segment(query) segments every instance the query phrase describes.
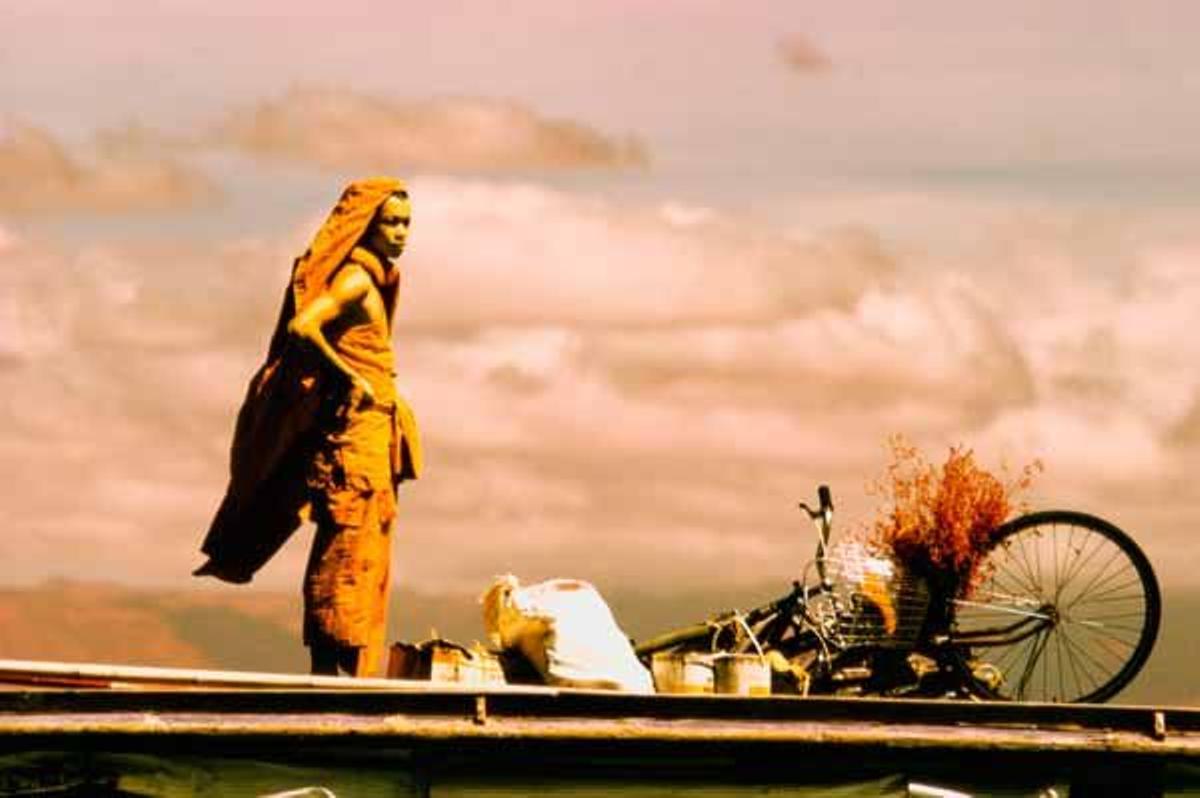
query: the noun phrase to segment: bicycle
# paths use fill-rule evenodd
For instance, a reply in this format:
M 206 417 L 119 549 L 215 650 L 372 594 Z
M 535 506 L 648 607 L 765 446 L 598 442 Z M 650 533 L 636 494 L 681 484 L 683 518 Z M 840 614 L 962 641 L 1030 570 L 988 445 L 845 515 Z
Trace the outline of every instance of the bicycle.
M 746 612 L 730 611 L 634 645 L 636 653 L 648 665 L 656 653 L 758 653 L 772 663 L 773 690 L 806 694 L 844 694 L 1096 703 L 1107 701 L 1129 684 L 1145 664 L 1156 639 L 1162 614 L 1158 582 L 1146 555 L 1125 532 L 1099 517 L 1075 511 L 1051 510 L 1022 515 L 999 526 L 980 567 L 981 577 L 968 593 L 913 571 L 883 549 L 853 540 L 830 545 L 834 506 L 827 485 L 818 487 L 818 508 L 799 503 L 818 529 L 816 557 L 786 595 Z

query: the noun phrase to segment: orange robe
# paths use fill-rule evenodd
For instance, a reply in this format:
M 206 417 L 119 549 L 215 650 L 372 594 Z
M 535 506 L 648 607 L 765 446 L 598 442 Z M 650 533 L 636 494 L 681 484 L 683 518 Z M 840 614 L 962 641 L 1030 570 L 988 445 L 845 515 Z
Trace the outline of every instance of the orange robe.
M 319 354 L 297 343 L 286 330 L 293 317 L 326 289 L 339 268 L 346 262 L 367 229 L 378 207 L 405 184 L 387 177 L 351 182 L 304 254 L 296 260 L 266 360 L 251 381 L 237 420 L 231 452 L 228 489 L 200 548 L 209 560 L 194 573 L 237 583 L 247 582 L 279 550 L 309 512 L 313 465 L 325 443 L 329 420 L 336 417 L 348 398 L 345 380 Z M 397 427 L 392 438 L 395 482 L 418 476 L 421 468 L 421 451 L 416 425 L 406 404 L 396 395 L 394 419 Z M 389 321 L 395 312 L 399 275 L 393 268 L 375 280 Z
M 307 479 L 317 529 L 304 580 L 305 617 L 304 634 L 305 644 L 330 643 L 367 649 L 366 671 L 373 672 L 383 648 L 389 590 L 390 532 L 395 513 L 395 478 L 402 470 L 397 443 L 396 394 L 393 383 L 394 363 L 388 317 L 364 314 L 351 324 L 327 324 L 326 338 L 341 358 L 371 384 L 376 402 L 364 409 L 342 404 L 320 427 L 322 431 Z M 354 249 L 344 267 L 361 268 L 371 276 L 374 287 L 363 305 L 382 304 L 380 295 L 390 277 L 386 265 L 365 248 Z

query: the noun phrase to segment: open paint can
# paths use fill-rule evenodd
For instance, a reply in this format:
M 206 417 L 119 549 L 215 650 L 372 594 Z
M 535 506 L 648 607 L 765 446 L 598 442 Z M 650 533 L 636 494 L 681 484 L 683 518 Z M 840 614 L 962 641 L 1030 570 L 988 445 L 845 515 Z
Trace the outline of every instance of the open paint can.
M 660 693 L 695 694 L 711 694 L 714 690 L 713 655 L 693 652 L 684 653 L 668 652 L 660 652 L 651 657 L 651 668 L 656 691 Z
M 721 694 L 752 696 L 763 696 L 771 694 L 771 668 L 765 657 L 755 654 L 722 654 L 713 659 L 713 672 L 715 692 Z

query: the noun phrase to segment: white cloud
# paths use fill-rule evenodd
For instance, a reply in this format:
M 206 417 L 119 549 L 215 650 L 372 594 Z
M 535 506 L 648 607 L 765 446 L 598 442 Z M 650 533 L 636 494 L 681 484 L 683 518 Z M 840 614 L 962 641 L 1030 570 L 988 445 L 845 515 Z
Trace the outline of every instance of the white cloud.
M 824 72 L 832 66 L 829 57 L 811 41 L 809 37 L 798 33 L 793 33 L 777 41 L 777 53 L 784 64 L 790 69 L 796 72 L 803 73 Z
M 963 272 L 948 272 L 859 230 L 782 230 L 723 214 L 683 224 L 657 207 L 623 205 L 527 186 L 439 178 L 413 181 L 415 217 L 396 338 L 400 387 L 413 403 L 429 450 L 427 477 L 403 488 L 397 554 L 403 580 L 419 588 L 469 587 L 498 571 L 587 576 L 634 585 L 653 580 L 689 589 L 705 585 L 726 544 L 743 558 L 728 578 L 749 584 L 799 567 L 775 554 L 798 547 L 793 502 L 820 481 L 833 483 L 846 521 L 871 512 L 863 483 L 883 471 L 885 437 L 899 431 L 917 439 L 934 459 L 954 442 L 973 446 L 985 462 L 1046 460 L 1039 491 L 1050 502 L 1145 521 L 1168 505 L 1186 510 L 1177 475 L 1200 455 L 1188 422 L 1199 391 L 1190 323 L 1200 288 L 1199 245 L 1167 249 L 1131 236 L 1120 270 L 1102 274 L 1044 230 L 1006 229 L 1022 241 Z M 311 233 L 309 220 L 284 242 L 250 240 L 216 245 L 106 243 L 68 254 L 42 242 L 11 239 L 0 252 L 0 420 L 8 431 L 0 449 L 10 536 L 0 546 L 0 560 L 31 568 L 20 534 L 52 535 L 61 545 L 44 571 L 87 576 L 97 561 L 127 580 L 183 580 L 224 485 L 227 446 L 244 385 L 265 349 L 291 258 Z M 304 555 L 299 541 L 261 577 L 269 585 L 293 584 Z M 1185 539 L 1183 526 L 1157 525 L 1155 546 Z
M 518 102 L 486 98 L 449 97 L 404 101 L 344 89 L 301 86 L 290 89 L 281 98 L 235 109 L 202 141 L 209 145 L 235 148 L 256 155 L 296 160 L 340 169 L 474 171 L 641 167 L 649 161 L 644 147 L 633 138 L 619 140 L 567 120 L 549 118 Z
M 98 213 L 110 213 L 189 208 L 213 202 L 218 197 L 214 185 L 197 173 L 176 162 L 159 158 L 85 158 L 72 152 L 47 131 L 12 119 L 0 120 L 0 174 L 5 178 L 0 184 L 0 211 L 16 214 L 60 214 L 83 210 Z
M 830 304 L 851 304 L 865 286 L 887 278 L 893 266 L 882 244 L 868 232 L 846 228 L 808 236 L 788 235 L 738 219 L 723 218 L 704 225 L 678 225 L 678 220 L 655 210 L 580 197 L 527 184 L 505 184 L 420 177 L 413 181 L 414 213 L 412 243 L 406 263 L 411 294 L 421 297 L 405 310 L 406 317 L 424 323 L 545 323 L 645 325 L 690 322 L 755 322 L 788 317 Z

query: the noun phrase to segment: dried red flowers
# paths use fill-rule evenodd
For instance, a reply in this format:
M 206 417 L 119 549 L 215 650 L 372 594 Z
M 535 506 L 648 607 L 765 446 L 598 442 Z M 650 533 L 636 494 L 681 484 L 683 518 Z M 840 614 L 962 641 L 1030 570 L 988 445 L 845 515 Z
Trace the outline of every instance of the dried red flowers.
M 973 452 L 960 446 L 952 447 L 944 464 L 939 468 L 927 462 L 917 449 L 901 436 L 893 436 L 889 442 L 893 458 L 886 475 L 872 486 L 872 492 L 882 495 L 884 502 L 870 532 L 872 539 L 890 548 L 901 562 L 930 579 L 938 587 L 953 594 L 968 594 L 979 577 L 979 565 L 993 543 L 996 530 L 1010 515 L 1016 495 L 1028 488 L 1036 474 L 1043 469 L 1039 460 L 1023 467 L 1015 479 L 1004 482 L 976 464 Z

